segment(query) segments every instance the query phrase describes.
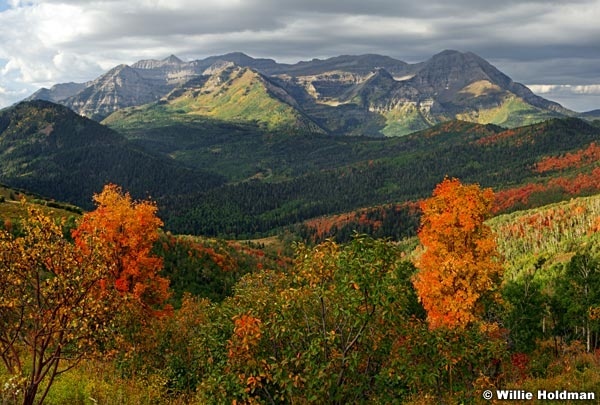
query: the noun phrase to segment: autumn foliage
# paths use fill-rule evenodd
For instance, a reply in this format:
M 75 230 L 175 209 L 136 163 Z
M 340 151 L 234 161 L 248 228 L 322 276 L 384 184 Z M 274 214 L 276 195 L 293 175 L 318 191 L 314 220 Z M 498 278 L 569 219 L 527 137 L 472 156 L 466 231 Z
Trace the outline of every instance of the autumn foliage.
M 209 404 L 300 403 L 477 403 L 484 390 L 518 387 L 528 391 L 558 387 L 597 393 L 600 386 L 600 196 L 583 198 L 524 213 L 513 213 L 486 221 L 494 200 L 493 191 L 447 178 L 435 188 L 432 197 L 421 202 L 420 248 L 408 255 L 418 258 L 408 262 L 402 242 L 356 234 L 348 244 L 327 240 L 316 245 L 295 244 L 295 257 L 286 258 L 244 241 L 221 241 L 164 233 L 156 240 L 161 223 L 153 203 L 134 201 L 116 186 L 108 186 L 96 197 L 97 209 L 81 218 L 73 240 L 65 237 L 65 224 L 34 210 L 11 230 L 0 230 L 0 403 L 81 403 L 87 399 L 95 403 Z M 166 274 L 180 295 L 170 316 L 162 316 L 169 293 Z M 216 298 L 200 298 L 212 289 Z M 362 220 L 379 220 L 367 212 Z
M 532 196 L 546 193 L 558 195 L 562 200 L 567 196 L 572 196 L 583 195 L 591 193 L 597 193 L 600 189 L 600 168 L 595 168 L 589 173 L 581 173 L 572 178 L 564 177 L 558 177 L 550 179 L 544 183 L 531 183 L 509 189 L 502 190 L 496 193 L 496 200 L 492 211 L 496 213 L 511 209 L 530 206 Z
M 600 147 L 593 141 L 587 148 L 581 149 L 571 153 L 567 153 L 561 156 L 547 156 L 535 165 L 535 172 L 542 173 L 555 170 L 561 170 L 572 167 L 580 167 L 600 160 Z
M 498 285 L 502 269 L 496 249 L 496 243 L 491 230 L 484 222 L 490 212 L 494 197 L 491 189 L 482 189 L 477 185 L 462 185 L 458 179 L 446 179 L 435 188 L 432 197 L 421 203 L 423 214 L 418 235 L 425 250 L 417 262 L 418 272 L 414 279 L 414 284 L 423 305 L 427 312 L 427 318 L 431 328 L 463 328 L 477 321 L 483 314 L 483 302 L 485 297 L 493 293 Z
M 89 251 L 94 247 L 100 246 L 110 275 L 110 280 L 105 280 L 103 285 L 110 283 L 122 294 L 131 295 L 146 311 L 156 314 L 162 307 L 169 296 L 169 281 L 159 275 L 162 265 L 162 259 L 153 255 L 151 251 L 159 236 L 158 230 L 163 222 L 156 216 L 157 208 L 154 203 L 147 201 L 135 202 L 128 193 L 124 193 L 117 185 L 107 185 L 100 194 L 93 196 L 98 209 L 85 214 L 79 226 L 73 233 L 76 245 L 85 251 Z
M 60 225 L 37 209 L 29 209 L 28 217 L 22 222 L 22 235 L 14 235 L 5 231 L 0 231 L 0 359 L 9 373 L 23 378 L 22 383 L 24 389 L 23 404 L 43 403 L 55 377 L 75 366 L 81 359 L 94 353 L 95 341 L 100 340 L 111 317 L 111 303 L 96 299 L 98 282 L 104 275 L 104 269 L 93 249 L 84 255 L 63 237 Z M 5 403 L 4 398 L 0 393 L 0 402 Z M 38 387 L 42 392 L 38 396 Z

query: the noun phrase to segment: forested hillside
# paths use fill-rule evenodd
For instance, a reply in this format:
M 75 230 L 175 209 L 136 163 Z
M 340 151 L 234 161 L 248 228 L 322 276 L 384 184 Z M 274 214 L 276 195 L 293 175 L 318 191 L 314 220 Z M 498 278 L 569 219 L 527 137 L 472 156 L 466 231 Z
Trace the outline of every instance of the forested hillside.
M 541 171 L 538 165 L 549 159 L 589 148 L 598 139 L 600 132 L 597 127 L 576 119 L 556 120 L 511 130 L 462 122 L 451 122 L 398 139 L 383 140 L 322 138 L 318 136 L 269 140 L 260 143 L 255 153 L 279 156 L 286 161 L 287 172 L 283 172 L 266 161 L 257 173 L 269 173 L 272 179 L 255 178 L 251 180 L 227 185 L 180 200 L 173 216 L 168 212 L 164 219 L 169 226 L 186 233 L 235 236 L 255 236 L 273 229 L 331 213 L 341 213 L 374 205 L 395 204 L 422 199 L 445 176 L 453 176 L 499 189 L 495 208 L 497 212 L 560 201 L 570 196 L 596 192 L 600 187 L 597 174 L 597 160 L 589 159 L 557 169 Z M 299 174 L 289 179 L 274 180 L 281 174 L 295 171 Z M 273 154 L 275 148 L 285 155 Z M 297 151 L 293 144 L 303 145 Z
M 22 188 L 41 195 L 88 208 L 92 207 L 90 196 L 100 191 L 105 183 L 113 182 L 121 184 L 139 198 L 150 196 L 159 199 L 167 195 L 186 193 L 191 189 L 205 189 L 222 184 L 223 178 L 218 175 L 202 171 L 194 171 L 180 166 L 168 159 L 160 157 L 132 145 L 119 134 L 95 122 L 77 115 L 67 108 L 44 101 L 34 101 L 19 104 L 11 108 L 0 111 L 0 181 L 12 187 Z

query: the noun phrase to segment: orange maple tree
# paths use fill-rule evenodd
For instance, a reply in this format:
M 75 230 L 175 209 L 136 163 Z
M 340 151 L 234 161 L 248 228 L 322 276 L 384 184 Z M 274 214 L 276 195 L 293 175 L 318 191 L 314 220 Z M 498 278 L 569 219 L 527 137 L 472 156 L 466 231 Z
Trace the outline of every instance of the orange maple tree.
M 418 236 L 425 250 L 415 264 L 420 270 L 415 276 L 413 282 L 422 303 L 427 312 L 429 325 L 433 329 L 441 327 L 463 328 L 479 320 L 483 310 L 483 301 L 486 296 L 494 296 L 500 279 L 502 270 L 494 236 L 490 228 L 484 222 L 492 207 L 494 195 L 491 189 L 482 189 L 477 185 L 464 185 L 457 179 L 446 178 L 435 189 L 431 198 L 425 200 L 420 204 L 423 212 Z
M 106 263 L 109 268 L 110 280 L 103 280 L 104 287 L 111 285 L 123 295 L 130 295 L 147 311 L 155 315 L 160 314 L 169 295 L 169 280 L 159 275 L 163 265 L 161 258 L 153 255 L 151 251 L 159 236 L 158 231 L 163 222 L 156 216 L 157 206 L 149 201 L 133 201 L 129 193 L 123 193 L 120 187 L 110 184 L 105 186 L 102 192 L 94 196 L 97 207 L 94 211 L 85 214 L 79 225 L 73 232 L 75 243 L 84 251 L 90 252 L 99 246 Z

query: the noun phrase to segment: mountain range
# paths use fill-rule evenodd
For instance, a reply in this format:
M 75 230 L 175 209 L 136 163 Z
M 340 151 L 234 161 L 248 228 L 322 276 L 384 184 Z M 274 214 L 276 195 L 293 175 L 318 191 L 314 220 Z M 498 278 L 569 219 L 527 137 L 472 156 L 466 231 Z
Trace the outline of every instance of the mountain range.
M 119 65 L 91 82 L 58 84 L 49 89 L 41 89 L 27 99 L 40 99 L 62 104 L 81 115 L 100 121 L 116 122 L 123 119 L 136 120 L 150 110 L 154 113 L 179 114 L 182 119 L 191 120 L 201 117 L 209 117 L 231 121 L 259 123 L 268 129 L 345 135 L 390 136 L 403 135 L 453 119 L 515 127 L 545 120 L 554 117 L 576 116 L 574 112 L 534 94 L 525 86 L 515 82 L 482 58 L 472 53 L 446 50 L 421 63 L 411 64 L 382 55 L 339 56 L 323 60 L 315 59 L 294 64 L 282 64 L 270 59 L 256 59 L 241 53 L 233 53 L 187 62 L 172 55 L 163 60 L 143 60 L 131 65 Z M 117 118 L 109 116 L 115 113 L 120 114 Z

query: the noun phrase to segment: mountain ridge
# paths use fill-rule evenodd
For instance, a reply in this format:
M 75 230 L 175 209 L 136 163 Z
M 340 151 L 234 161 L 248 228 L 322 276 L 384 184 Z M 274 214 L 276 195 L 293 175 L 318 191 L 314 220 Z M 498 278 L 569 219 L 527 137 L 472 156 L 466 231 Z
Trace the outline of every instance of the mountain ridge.
M 540 121 L 552 117 L 576 115 L 572 111 L 534 94 L 525 86 L 515 82 L 482 58 L 472 53 L 446 50 L 423 62 L 411 64 L 386 56 L 371 54 L 353 56 L 343 55 L 322 60 L 317 59 L 284 65 L 271 59 L 253 58 L 241 52 L 237 52 L 186 62 L 172 55 L 162 60 L 141 60 L 127 67 L 114 68 L 93 81 L 84 84 L 80 91 L 72 85 L 65 93 L 65 86 L 41 90 L 28 97 L 45 99 L 63 104 L 80 114 L 100 121 L 119 109 L 160 101 L 172 92 L 187 86 L 192 82 L 206 81 L 219 72 L 215 68 L 229 63 L 254 70 L 269 80 L 277 94 L 287 93 L 295 102 L 286 102 L 296 109 L 299 116 L 307 117 L 323 130 L 331 134 L 402 135 L 445 121 L 458 118 L 485 123 L 489 122 L 512 127 Z M 339 115 L 360 117 L 360 124 L 339 125 Z M 374 84 L 373 76 L 385 75 L 387 83 L 378 83 L 376 91 L 366 89 Z M 488 89 L 483 92 L 473 92 L 473 88 Z M 372 128 L 364 133 L 364 126 Z

